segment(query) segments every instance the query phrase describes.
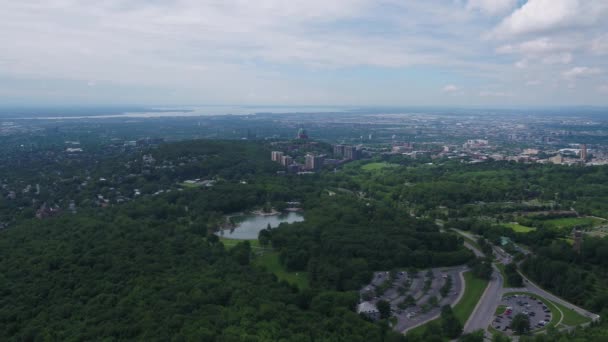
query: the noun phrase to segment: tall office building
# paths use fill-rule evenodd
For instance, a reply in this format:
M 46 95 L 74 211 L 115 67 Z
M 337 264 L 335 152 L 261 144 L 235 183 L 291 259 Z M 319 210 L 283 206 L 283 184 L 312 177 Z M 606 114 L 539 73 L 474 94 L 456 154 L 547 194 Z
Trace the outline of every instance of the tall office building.
M 284 153 L 280 151 L 272 151 L 271 154 L 271 159 L 276 162 L 281 163 Z
M 344 157 L 345 159 L 354 160 L 358 160 L 360 156 L 360 151 L 355 148 L 357 147 L 353 146 L 344 146 Z
M 588 157 L 587 153 L 587 151 L 588 153 L 586 144 L 582 144 L 581 146 L 580 155 L 580 159 L 584 161 L 586 161 Z
M 292 164 L 293 162 L 293 158 L 289 156 L 285 156 L 284 154 L 281 159 L 281 164 L 284 166 L 288 166 Z
M 333 152 L 335 157 L 343 157 L 344 155 L 344 149 L 346 146 L 338 144 L 333 146 Z
M 305 158 L 305 168 L 308 170 L 317 170 L 321 169 L 323 165 L 324 159 L 322 156 L 316 156 L 312 154 L 307 154 Z

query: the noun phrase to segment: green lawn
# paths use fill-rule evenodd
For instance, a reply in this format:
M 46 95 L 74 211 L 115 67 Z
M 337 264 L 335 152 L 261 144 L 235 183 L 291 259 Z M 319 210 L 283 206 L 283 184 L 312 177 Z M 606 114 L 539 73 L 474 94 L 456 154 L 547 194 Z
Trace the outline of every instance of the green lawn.
M 552 219 L 543 221 L 546 226 L 557 229 L 571 229 L 575 227 L 590 227 L 599 225 L 605 222 L 599 219 L 590 217 L 583 217 L 579 218 L 575 217 L 564 218 Z
M 560 304 L 552 301 L 552 304 L 559 308 L 563 313 L 563 319 L 561 324 L 570 326 L 574 326 L 590 322 L 592 320 L 589 318 L 581 315 L 572 310 L 571 310 Z
M 200 188 L 201 186 L 200 184 L 196 184 L 183 182 L 178 184 L 185 188 Z
M 249 241 L 249 242 L 251 246 L 254 251 L 261 249 L 265 249 L 266 248 L 262 247 L 257 239 L 247 240 L 233 239 L 228 238 L 224 237 L 219 237 L 220 240 L 224 245 L 227 249 L 229 249 L 237 245 L 237 244 L 245 241 Z
M 479 279 L 473 276 L 471 272 L 464 273 L 465 285 L 465 293 L 461 299 L 453 308 L 454 314 L 464 326 L 474 309 L 488 284 L 487 280 Z M 411 336 L 420 335 L 422 334 L 431 322 L 438 321 L 441 319 L 437 319 L 429 322 L 408 331 L 407 335 Z
M 309 287 L 307 272 L 287 272 L 279 260 L 278 252 L 270 251 L 266 251 L 263 253 L 255 257 L 254 264 L 260 266 L 265 267 L 267 271 L 271 272 L 276 275 L 279 280 L 284 280 L 291 284 L 298 286 L 299 289 L 304 289 Z
M 453 310 L 455 315 L 460 321 L 464 325 L 473 311 L 483 293 L 488 285 L 488 281 L 474 277 L 471 272 L 464 273 L 465 283 L 465 291 L 463 296 L 459 302 L 454 306 Z
M 229 249 L 244 241 L 249 241 L 250 244 L 255 257 L 253 264 L 259 266 L 264 267 L 267 271 L 276 275 L 279 280 L 284 280 L 291 284 L 298 286 L 301 290 L 309 287 L 307 273 L 305 272 L 287 272 L 279 261 L 278 252 L 274 251 L 270 248 L 261 246 L 257 239 L 251 240 L 243 240 L 231 239 L 220 236 L 220 240 L 228 250 Z
M 524 226 L 516 223 L 509 223 L 503 225 L 510 228 L 513 230 L 518 233 L 527 233 L 536 230 L 536 228 Z
M 375 171 L 383 169 L 388 168 L 398 167 L 400 165 L 384 162 L 376 162 L 372 163 L 366 164 L 361 167 L 362 170 L 367 171 Z
M 504 305 L 499 305 L 495 311 L 495 316 L 500 315 L 504 313 L 506 309 L 506 306 Z

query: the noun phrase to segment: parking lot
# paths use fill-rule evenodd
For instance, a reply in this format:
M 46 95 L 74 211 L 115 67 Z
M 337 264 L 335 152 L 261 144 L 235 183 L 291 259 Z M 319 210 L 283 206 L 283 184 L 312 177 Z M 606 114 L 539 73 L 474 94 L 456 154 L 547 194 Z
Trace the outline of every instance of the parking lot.
M 393 326 L 394 330 L 401 332 L 411 327 L 431 319 L 439 314 L 441 306 L 454 303 L 458 298 L 463 286 L 459 273 L 464 269 L 461 267 L 441 268 L 419 270 L 415 272 L 399 271 L 391 275 L 389 272 L 376 272 L 371 282 L 360 291 L 361 301 L 374 305 L 381 300 L 389 302 L 391 307 L 391 315 L 397 319 L 397 323 Z M 440 290 L 449 280 L 451 285 L 443 297 Z
M 543 302 L 533 295 L 517 294 L 503 296 L 500 306 L 504 311 L 497 314 L 492 323 L 492 327 L 497 330 L 507 334 L 512 334 L 511 326 L 511 322 L 514 316 L 519 313 L 523 313 L 529 317 L 531 330 L 536 330 L 541 329 L 549 324 L 553 318 L 550 310 Z

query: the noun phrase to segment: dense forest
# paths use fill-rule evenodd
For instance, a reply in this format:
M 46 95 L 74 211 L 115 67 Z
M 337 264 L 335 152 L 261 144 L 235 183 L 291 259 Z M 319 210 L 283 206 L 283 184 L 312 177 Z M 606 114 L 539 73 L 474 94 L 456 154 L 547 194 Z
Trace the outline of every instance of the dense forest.
M 478 277 L 489 277 L 490 261 L 476 259 L 450 227 L 471 231 L 497 245 L 504 236 L 534 251 L 530 257 L 520 256 L 522 270 L 541 285 L 561 296 L 598 313 L 608 306 L 608 239 L 585 236 L 580 255 L 563 239 L 563 231 L 551 229 L 532 216 L 520 217 L 521 211 L 568 210 L 572 207 L 582 214 L 606 215 L 608 169 L 600 167 L 570 167 L 492 162 L 480 166 L 449 162 L 427 165 L 427 161 L 391 156 L 377 159 L 401 166 L 372 172 L 361 167 L 368 161 L 350 163 L 335 171 L 308 175 L 276 174 L 281 167 L 270 161 L 270 145 L 259 142 L 185 141 L 100 157 L 97 163 L 58 159 L 49 165 L 24 157 L 13 167 L 0 167 L 5 186 L 42 183 L 41 192 L 20 192 L 15 200 L 0 198 L 0 217 L 11 217 L 10 228 L 0 230 L 0 340 L 15 341 L 97 340 L 310 341 L 398 341 L 406 338 L 392 331 L 385 320 L 375 324 L 354 313 L 360 287 L 369 281 L 373 271 L 469 264 Z M 306 220 L 260 232 L 260 244 L 279 253 L 280 264 L 286 271 L 307 273 L 310 288 L 302 289 L 281 280 L 254 263 L 256 252 L 246 241 L 228 249 L 214 234 L 227 214 L 267 206 L 281 208 L 289 201 L 301 202 Z M 78 210 L 42 219 L 34 218 L 34 209 L 46 200 L 65 206 L 67 199 L 78 202 Z M 503 225 L 514 219 L 538 229 L 523 234 Z M 188 179 L 213 180 L 213 186 L 187 187 L 182 185 Z M 592 336 L 606 327 L 596 326 L 575 336 Z M 22 169 L 26 182 L 12 182 Z M 138 190 L 142 195 L 115 201 Z M 429 330 L 426 340 L 442 339 Z M 444 321 L 445 331 L 457 330 Z M 99 206 L 99 197 L 112 199 Z M 446 308 L 443 316 L 452 317 Z
M 315 285 L 340 290 L 349 290 L 358 288 L 371 277 L 372 271 L 411 267 L 424 268 L 435 266 L 448 266 L 464 264 L 473 258 L 473 254 L 462 246 L 462 239 L 453 234 L 440 233 L 438 228 L 433 222 L 412 218 L 406 213 L 387 206 L 381 202 L 362 201 L 348 196 L 324 196 L 317 201 L 314 206 L 307 211 L 307 221 L 282 226 L 269 232 L 273 248 L 280 250 L 281 259 L 287 268 L 294 271 L 305 270 L 309 272 L 310 279 Z

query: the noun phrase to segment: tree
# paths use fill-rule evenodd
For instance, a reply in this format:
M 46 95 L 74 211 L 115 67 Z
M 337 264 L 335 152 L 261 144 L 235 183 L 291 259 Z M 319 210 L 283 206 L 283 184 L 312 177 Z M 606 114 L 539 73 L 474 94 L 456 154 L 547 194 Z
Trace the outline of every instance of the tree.
M 519 313 L 514 316 L 512 321 L 511 323 L 511 327 L 513 331 L 520 335 L 527 334 L 530 330 L 530 321 L 528 316 L 522 313 Z
M 484 331 L 482 330 L 478 330 L 471 333 L 463 335 L 458 341 L 461 342 L 483 342 L 484 340 Z
M 380 319 L 385 319 L 390 318 L 391 314 L 391 309 L 390 305 L 387 301 L 383 300 L 379 300 L 376 305 L 378 310 L 380 314 Z
M 478 258 L 474 260 L 468 265 L 471 267 L 473 275 L 474 275 L 478 278 L 488 280 L 490 279 L 493 271 L 491 264 L 491 260 L 483 258 Z
M 444 305 L 441 310 L 441 324 L 442 330 L 447 337 L 451 338 L 455 338 L 461 335 L 463 329 L 462 325 L 458 319 L 456 318 L 450 305 Z
M 493 342 L 510 342 L 511 340 L 510 338 L 502 334 L 495 334 L 492 339 Z
M 513 287 L 519 287 L 523 286 L 523 280 L 521 276 L 517 271 L 517 267 L 514 263 L 510 263 L 505 266 L 505 275 L 506 273 L 508 283 Z

